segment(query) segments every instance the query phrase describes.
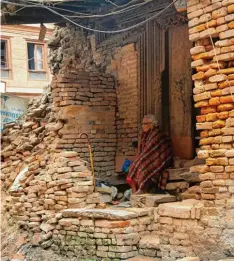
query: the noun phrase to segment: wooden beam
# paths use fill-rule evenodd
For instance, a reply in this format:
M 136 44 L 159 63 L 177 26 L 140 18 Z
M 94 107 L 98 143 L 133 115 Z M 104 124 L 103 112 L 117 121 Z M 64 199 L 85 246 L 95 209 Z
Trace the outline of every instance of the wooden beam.
M 6 24 L 12 25 L 16 24 L 20 24 L 45 23 L 52 23 L 61 22 L 65 20 L 63 18 L 52 13 L 46 10 L 43 10 L 43 12 L 37 12 L 37 14 L 33 14 L 29 15 L 29 14 L 9 16 L 11 15 L 6 15 L 1 17 L 1 22 L 3 25 Z

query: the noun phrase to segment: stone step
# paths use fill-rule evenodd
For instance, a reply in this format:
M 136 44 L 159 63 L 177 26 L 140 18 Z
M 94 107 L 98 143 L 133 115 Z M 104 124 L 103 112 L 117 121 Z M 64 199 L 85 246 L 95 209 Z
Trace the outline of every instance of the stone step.
M 147 207 L 155 207 L 162 203 L 173 202 L 177 201 L 176 200 L 176 197 L 168 194 L 164 195 L 160 194 L 143 194 L 139 195 L 135 194 L 133 195 L 132 195 L 130 200 L 132 207 L 142 208 Z
M 78 209 L 66 209 L 62 211 L 61 212 L 63 217 L 68 218 L 84 217 L 96 219 L 120 220 L 126 220 L 149 215 L 149 209 L 141 209 L 129 208 L 128 210 L 116 208 L 102 209 L 94 209 L 80 208 Z
M 168 217 L 176 218 L 181 219 L 200 219 L 201 213 L 201 209 L 203 206 L 202 202 L 198 200 L 192 199 L 188 199 L 181 202 L 167 203 L 159 205 L 158 211 L 159 209 L 159 215 L 163 217 L 163 216 Z

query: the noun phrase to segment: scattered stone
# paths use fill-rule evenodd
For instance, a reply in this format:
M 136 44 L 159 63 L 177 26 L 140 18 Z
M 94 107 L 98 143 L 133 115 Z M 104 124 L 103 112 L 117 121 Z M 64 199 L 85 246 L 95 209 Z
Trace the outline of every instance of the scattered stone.
M 41 245 L 42 248 L 45 249 L 49 248 L 53 243 L 53 240 L 50 240 L 43 242 Z
M 47 233 L 55 228 L 55 226 L 51 224 L 43 223 L 40 225 L 40 229 Z

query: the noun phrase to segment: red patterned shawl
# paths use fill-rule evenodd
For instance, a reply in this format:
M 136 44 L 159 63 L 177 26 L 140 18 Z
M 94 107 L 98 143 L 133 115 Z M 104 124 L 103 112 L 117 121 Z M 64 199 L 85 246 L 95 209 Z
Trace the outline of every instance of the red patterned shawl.
M 165 134 L 161 132 L 158 128 L 154 127 L 149 131 L 142 134 L 140 148 L 140 153 L 129 169 L 128 180 L 131 179 L 137 184 L 138 189 L 144 189 L 146 185 L 149 181 L 158 183 L 160 177 L 166 169 L 171 165 L 172 161 L 172 154 L 171 143 L 169 137 Z

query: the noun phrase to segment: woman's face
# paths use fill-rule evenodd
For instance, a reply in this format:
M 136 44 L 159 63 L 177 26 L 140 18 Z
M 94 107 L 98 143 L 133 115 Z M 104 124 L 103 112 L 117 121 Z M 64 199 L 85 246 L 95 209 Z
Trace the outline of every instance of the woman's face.
M 142 126 L 143 132 L 147 132 L 153 125 L 152 121 L 150 119 L 146 118 L 144 118 L 142 124 Z

